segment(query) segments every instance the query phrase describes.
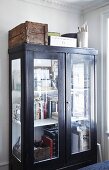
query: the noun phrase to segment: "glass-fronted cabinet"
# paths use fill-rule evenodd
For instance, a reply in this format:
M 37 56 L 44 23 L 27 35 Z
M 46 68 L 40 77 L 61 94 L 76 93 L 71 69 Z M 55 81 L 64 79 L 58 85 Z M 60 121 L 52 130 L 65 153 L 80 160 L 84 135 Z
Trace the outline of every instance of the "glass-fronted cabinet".
M 96 127 L 95 114 L 96 116 L 95 107 L 95 56 L 97 55 L 97 51 L 93 49 L 70 48 L 58 47 L 53 47 L 41 45 L 29 44 L 25 43 L 17 47 L 9 49 L 9 145 L 9 154 L 10 170 L 53 170 L 69 168 L 78 169 L 86 165 L 96 162 L 97 153 L 96 150 Z

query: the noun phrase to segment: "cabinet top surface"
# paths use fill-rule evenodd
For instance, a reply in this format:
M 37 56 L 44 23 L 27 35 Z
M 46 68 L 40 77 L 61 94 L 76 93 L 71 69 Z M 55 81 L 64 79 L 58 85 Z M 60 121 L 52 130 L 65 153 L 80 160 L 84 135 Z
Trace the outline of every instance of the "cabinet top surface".
M 98 51 L 93 48 L 83 48 L 75 47 L 77 48 L 73 47 L 60 47 L 54 46 L 44 45 L 32 44 L 28 43 L 24 43 L 20 45 L 15 47 L 11 48 L 8 50 L 9 54 L 18 52 L 19 51 L 29 51 L 40 52 L 44 52 L 44 53 L 46 52 L 53 53 L 51 52 L 55 53 L 53 52 L 57 53 L 55 52 L 65 53 L 69 53 L 80 54 L 93 55 L 97 55 L 98 53 Z

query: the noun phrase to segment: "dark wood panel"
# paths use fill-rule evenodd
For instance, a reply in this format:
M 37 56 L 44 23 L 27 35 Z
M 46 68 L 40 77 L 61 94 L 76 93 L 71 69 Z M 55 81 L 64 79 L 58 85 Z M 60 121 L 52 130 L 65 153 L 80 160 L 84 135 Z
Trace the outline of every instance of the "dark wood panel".
M 29 43 L 23 43 L 22 45 L 18 46 L 15 47 L 17 48 L 11 48 L 9 49 L 9 53 L 13 53 L 17 52 L 21 50 L 28 50 L 38 52 L 42 52 L 46 53 L 49 52 L 47 53 L 51 52 L 56 53 L 60 52 L 65 53 L 82 54 L 85 55 L 83 54 L 90 55 L 97 55 L 98 53 L 98 51 L 93 48 L 92 49 L 90 48 L 81 48 L 61 47 L 52 46 L 44 45 L 46 46 L 42 45 L 38 45 Z

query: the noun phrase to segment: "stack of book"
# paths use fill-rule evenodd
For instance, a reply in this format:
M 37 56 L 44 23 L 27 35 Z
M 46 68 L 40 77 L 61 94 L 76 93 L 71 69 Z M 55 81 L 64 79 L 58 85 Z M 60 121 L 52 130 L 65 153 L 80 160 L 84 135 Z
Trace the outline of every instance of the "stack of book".
M 53 157 L 57 157 L 58 155 L 58 128 L 53 128 L 49 129 L 44 129 L 44 136 L 48 137 L 46 138 L 50 140 L 51 146 L 50 144 L 51 148 L 51 154 L 52 152 L 51 156 Z
M 50 148 L 50 160 L 53 156 L 53 140 L 49 137 L 44 135 L 43 137 L 42 135 L 42 140 L 44 144 Z
M 69 37 L 60 36 L 60 33 L 54 32 L 50 32 L 52 33 L 48 33 L 48 45 L 52 46 L 56 46 L 69 47 L 77 47 L 77 39 L 75 36 L 74 38 L 72 37 L 73 38 Z
M 48 39 L 48 45 L 52 46 L 56 46 L 69 47 L 77 47 L 77 39 L 75 38 L 59 37 L 57 36 L 49 36 Z

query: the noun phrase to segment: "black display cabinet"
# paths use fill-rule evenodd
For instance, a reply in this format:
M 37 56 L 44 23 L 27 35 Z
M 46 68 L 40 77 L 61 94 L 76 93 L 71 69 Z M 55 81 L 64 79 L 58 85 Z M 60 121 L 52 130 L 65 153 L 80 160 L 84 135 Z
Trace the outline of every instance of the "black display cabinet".
M 78 169 L 82 167 L 96 162 L 97 158 L 97 141 L 96 128 L 95 85 L 95 66 L 97 51 L 93 49 L 83 48 L 74 48 L 56 47 L 39 45 L 29 44 L 26 43 L 14 48 L 9 49 L 9 163 L 9 170 L 45 170 L 68 169 Z

